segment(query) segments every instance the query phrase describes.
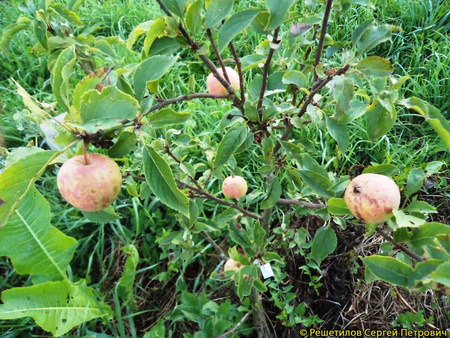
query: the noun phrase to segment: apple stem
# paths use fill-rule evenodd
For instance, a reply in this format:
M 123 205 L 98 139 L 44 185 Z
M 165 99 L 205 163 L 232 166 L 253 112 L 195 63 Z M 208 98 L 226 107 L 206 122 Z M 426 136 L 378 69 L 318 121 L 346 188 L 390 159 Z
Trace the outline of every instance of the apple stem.
M 85 165 L 88 165 L 89 164 L 87 156 L 87 149 L 89 144 L 90 143 L 85 141 L 83 144 L 83 153 L 84 157 Z

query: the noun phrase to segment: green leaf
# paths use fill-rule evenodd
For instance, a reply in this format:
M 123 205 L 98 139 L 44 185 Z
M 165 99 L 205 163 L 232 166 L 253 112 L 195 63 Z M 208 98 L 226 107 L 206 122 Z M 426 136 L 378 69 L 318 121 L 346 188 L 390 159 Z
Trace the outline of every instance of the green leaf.
M 185 6 L 186 0 L 162 0 L 162 2 L 167 8 L 170 12 L 180 17 L 182 17 L 184 13 Z
M 441 112 L 437 108 L 430 104 L 416 97 L 412 97 L 407 99 L 401 100 L 400 103 L 410 109 L 412 109 L 423 116 L 436 132 L 444 143 L 448 151 L 450 151 L 450 123 L 442 116 Z
M 21 31 L 31 27 L 33 21 L 28 18 L 24 17 L 20 17 L 17 21 L 17 22 L 9 25 L 4 29 L 2 34 L 0 38 L 0 51 L 4 52 L 7 56 L 9 54 L 8 52 L 8 48 L 10 43 L 15 35 Z
M 219 52 L 222 52 L 228 45 L 231 40 L 239 33 L 247 27 L 252 21 L 259 12 L 254 10 L 250 9 L 248 10 L 244 10 L 236 13 L 227 20 L 222 27 L 218 30 L 218 46 Z
M 53 91 L 57 102 L 61 107 L 65 111 L 69 111 L 70 101 L 70 91 L 69 93 L 70 80 L 69 79 L 76 61 L 75 48 L 74 46 L 70 46 L 62 51 L 58 57 L 56 62 L 51 73 L 51 82 Z
M 350 103 L 353 97 L 354 93 L 354 86 L 353 79 L 349 77 L 341 76 L 336 76 L 333 81 L 333 96 L 336 102 L 334 118 L 338 120 L 342 120 L 350 109 Z
M 450 287 L 450 262 L 446 262 L 442 264 L 441 264 L 436 270 L 429 275 L 429 278 L 434 281 Z
M 345 152 L 349 145 L 350 139 L 349 133 L 348 133 L 347 129 L 347 125 L 339 122 L 334 116 L 331 116 L 325 115 L 326 119 L 326 123 L 327 129 L 331 136 L 337 141 L 339 148 L 340 152 Z
M 152 327 L 150 331 L 146 332 L 143 338 L 165 338 L 166 336 L 166 328 L 164 322 L 164 320 L 160 319 L 158 319 L 157 323 Z
M 40 44 L 41 44 L 44 49 L 48 50 L 47 30 L 48 28 L 46 23 L 42 20 L 38 19 L 34 19 L 33 22 L 34 31 L 36 38 Z
M 420 190 L 420 189 L 423 185 L 426 175 L 422 168 L 414 168 L 409 172 L 407 180 L 407 192 L 409 196 L 410 196 Z
M 167 162 L 152 148 L 147 146 L 145 147 L 143 152 L 144 170 L 146 181 L 153 192 L 164 204 L 188 217 L 189 217 L 189 200 L 183 192 L 178 189 L 171 169 Z
M 40 177 L 50 163 L 59 153 L 52 151 L 40 151 L 18 160 L 4 170 L 0 175 L 0 227 L 5 225 L 17 206 L 22 200 L 27 192 L 38 178 Z
M 282 82 L 285 84 L 294 84 L 300 88 L 307 88 L 308 84 L 308 82 L 303 72 L 296 70 L 289 70 L 283 75 Z
M 242 144 L 246 140 L 247 134 L 247 127 L 239 124 L 234 126 L 225 134 L 218 147 L 217 152 L 214 163 L 214 167 L 216 168 L 226 163 L 231 156 Z
M 280 183 L 277 177 L 274 177 L 271 181 L 268 189 L 266 197 L 262 202 L 260 208 L 264 210 L 270 208 L 274 206 L 281 196 L 282 192 L 282 188 Z
M 253 226 L 253 241 L 256 245 L 259 251 L 263 252 L 264 251 L 263 249 L 266 236 L 266 231 L 264 230 L 259 222 L 256 222 Z
M 84 211 L 82 212 L 85 217 L 92 222 L 101 224 L 104 223 L 108 223 L 112 222 L 121 218 L 115 211 L 113 207 L 112 206 L 108 206 L 108 207 L 102 210 L 95 212 L 86 212 Z
M 412 213 L 416 212 L 426 214 L 432 213 L 436 213 L 438 212 L 436 208 L 428 203 L 424 201 L 419 201 L 415 200 L 410 203 L 404 210 L 408 212 Z
M 130 244 L 123 247 L 122 250 L 124 253 L 129 255 L 126 259 L 123 272 L 121 277 L 118 282 L 117 289 L 118 295 L 129 305 L 133 305 L 134 301 L 133 290 L 137 267 L 139 262 L 139 254 L 137 249 L 134 245 Z
M 435 271 L 437 267 L 441 265 L 442 261 L 434 259 L 427 259 L 426 261 L 418 262 L 415 266 L 413 273 L 410 275 L 408 285 L 409 287 L 413 287 L 420 282 L 430 281 L 428 275 L 434 271 Z
M 444 164 L 442 161 L 434 161 L 427 163 L 425 169 L 427 176 L 427 177 L 436 173 L 438 173 Z
M 65 5 L 58 3 L 54 3 L 50 5 L 48 10 L 53 10 L 57 13 L 58 13 L 60 17 L 64 18 L 71 26 L 76 27 L 83 27 L 83 24 L 79 17 L 72 11 L 68 9 Z
M 328 212 L 333 215 L 346 215 L 350 214 L 350 212 L 343 198 L 332 198 L 328 200 Z
M 381 174 L 387 176 L 391 176 L 395 173 L 399 171 L 399 170 L 395 165 L 389 164 L 383 164 L 379 165 L 376 165 L 368 167 L 363 170 L 363 173 L 372 173 Z
M 355 98 L 350 101 L 350 106 L 348 111 L 339 118 L 339 123 L 342 124 L 347 124 L 351 122 L 357 118 L 361 116 L 367 111 L 368 103 L 364 102 L 361 102 L 359 99 Z
M 281 25 L 285 19 L 288 12 L 290 8 L 295 2 L 295 0 L 266 0 L 266 6 L 269 11 L 270 15 L 269 21 L 266 30 L 270 31 L 275 29 Z
M 82 122 L 80 126 L 89 132 L 96 132 L 100 129 L 104 130 L 119 126 L 123 120 L 131 120 L 135 118 L 139 110 L 139 102 L 131 96 L 121 91 L 115 86 L 107 86 L 100 92 L 95 89 L 90 90 L 83 95 L 80 109 Z
M 328 226 L 324 226 L 319 228 L 316 233 L 312 242 L 311 253 L 313 258 L 317 263 L 319 265 L 327 255 L 331 254 L 336 248 L 337 244 L 337 239 L 336 234 L 334 230 Z
M 262 293 L 267 292 L 268 289 L 266 285 L 258 278 L 255 278 L 253 282 L 253 286 L 257 291 L 262 292 Z
M 315 161 L 312 157 L 307 154 L 303 154 L 302 148 L 290 142 L 286 142 L 282 141 L 281 143 L 288 156 L 295 160 L 299 166 L 299 173 L 302 180 L 306 184 L 317 194 L 325 198 L 331 198 L 338 197 L 336 192 L 331 191 L 333 184 L 329 179 L 327 171 Z
M 155 40 L 152 45 L 148 54 L 148 58 L 157 55 L 170 55 L 174 53 L 180 48 L 180 44 L 178 43 L 176 39 L 167 37 L 164 36 Z
M 127 48 L 130 49 L 135 43 L 141 35 L 146 33 L 150 28 L 154 22 L 154 20 L 150 20 L 140 24 L 133 29 L 128 37 L 127 42 Z
M 108 153 L 109 157 L 115 158 L 119 158 L 125 156 L 129 154 L 136 149 L 137 145 L 137 137 L 135 132 L 131 131 L 122 131 L 120 134 L 118 139 L 114 145 L 109 150 L 108 148 Z
M 81 6 L 84 2 L 86 0 L 71 0 L 67 7 L 68 7 L 68 9 L 74 12 L 76 12 L 80 5 Z
M 327 176 L 322 175 L 318 172 L 312 169 L 300 169 L 299 172 L 303 182 L 307 184 L 316 194 L 325 198 L 329 198 L 338 197 L 330 191 L 331 186 L 332 188 L 332 183 Z
M 243 267 L 240 271 L 237 272 L 237 282 L 238 284 L 237 291 L 238 296 L 241 300 L 245 297 L 249 296 L 250 294 L 255 280 L 259 279 L 258 272 L 258 267 L 254 265 L 248 265 Z M 244 280 L 244 275 L 248 276 L 247 280 Z M 260 288 L 263 286 L 259 285 L 257 286 Z
M 413 230 L 411 236 L 409 243 L 415 247 L 419 254 L 423 254 L 423 246 L 436 246 L 435 239 L 440 235 L 445 235 L 450 236 L 450 226 L 445 224 L 434 222 L 429 222 L 431 223 L 426 223 Z
M 393 209 L 393 214 L 395 218 L 395 230 L 396 228 L 407 227 L 412 228 L 417 227 L 425 223 L 426 222 L 424 219 L 405 214 L 402 210 L 397 209 Z
M 392 25 L 386 24 L 377 27 L 373 25 L 373 20 L 369 20 L 362 23 L 359 27 L 355 29 L 352 40 L 354 45 L 356 46 L 358 50 L 360 55 L 364 54 L 374 48 L 378 45 L 388 40 L 392 37 L 392 32 L 401 30 L 400 28 Z
M 146 36 L 144 41 L 143 50 L 143 55 L 148 56 L 148 54 L 153 43 L 164 31 L 166 26 L 166 23 L 165 18 L 158 18 L 158 19 L 154 21 L 146 33 Z
M 45 110 L 41 108 L 42 104 L 33 97 L 17 82 L 13 79 L 11 79 L 17 87 L 17 92 L 22 98 L 24 104 L 28 109 L 31 113 L 32 119 L 36 124 L 41 124 L 47 120 L 49 115 Z
M 270 31 L 266 30 L 266 28 L 268 25 L 270 14 L 267 10 L 260 10 L 257 15 L 252 22 L 251 25 L 252 28 L 256 33 L 264 35 L 270 34 Z
M 370 139 L 373 141 L 383 136 L 393 127 L 397 117 L 397 113 L 394 107 L 392 107 L 392 112 L 390 112 L 380 103 L 379 99 L 375 99 L 373 103 L 368 107 L 365 115 L 366 119 L 367 131 Z
M 186 14 L 186 26 L 189 32 L 195 36 L 200 30 L 202 27 L 202 21 L 201 12 L 203 5 L 204 0 L 197 0 L 189 6 L 189 7 Z
M 212 28 L 220 23 L 224 19 L 228 16 L 232 9 L 233 5 L 233 0 L 211 0 L 205 14 L 205 20 L 204 24 L 206 28 Z
M 229 231 L 230 237 L 233 241 L 233 242 L 242 247 L 247 255 L 247 256 L 251 257 L 255 255 L 256 253 L 256 245 L 253 245 L 253 244 L 246 230 L 241 226 L 237 226 L 235 223 L 229 225 Z
M 370 56 L 363 59 L 357 64 L 356 68 L 364 74 L 368 76 L 372 76 L 383 77 L 389 76 L 394 70 L 393 66 L 388 60 L 378 56 Z
M 408 285 L 409 278 L 413 271 L 413 268 L 397 259 L 391 257 L 378 255 L 371 255 L 373 256 L 362 258 L 362 259 L 367 268 L 369 268 L 372 274 L 378 279 L 398 286 L 407 287 Z
M 266 252 L 262 258 L 263 262 L 265 263 L 269 263 L 273 261 L 277 262 L 279 264 L 284 265 L 285 263 L 285 262 L 277 253 L 273 252 Z
M 99 84 L 103 82 L 108 75 L 112 69 L 111 67 L 103 67 L 89 74 L 82 79 L 75 87 L 73 94 L 73 106 L 77 111 L 81 111 L 81 104 L 83 95 L 89 90 L 96 89 Z
M 190 118 L 190 112 L 176 112 L 170 108 L 164 108 L 148 115 L 148 120 L 151 125 L 155 128 L 160 128 L 166 126 L 166 125 L 183 124 Z
M 94 290 L 89 287 L 75 285 L 66 280 L 57 282 L 47 282 L 42 284 L 26 287 L 15 288 L 3 291 L 2 296 L 3 304 L 0 305 L 0 319 L 15 319 L 29 316 L 33 318 L 40 327 L 56 336 L 62 336 L 74 327 L 91 320 L 95 318 L 102 318 L 107 319 L 112 317 L 112 311 L 107 304 L 99 302 L 94 295 Z
M 157 55 L 150 57 L 141 63 L 139 65 L 136 69 L 134 76 L 134 80 L 133 85 L 136 96 L 140 102 L 144 96 L 147 86 L 148 82 L 157 80 L 163 76 L 167 71 L 170 68 L 176 63 L 177 57 L 173 56 L 163 55 Z
M 50 210 L 50 205 L 34 186 L 24 196 L 22 203 L 17 208 L 7 224 L 0 229 L 0 256 L 6 256 L 10 257 L 16 272 L 23 275 L 30 274 L 35 282 L 63 280 L 67 278 L 66 273 L 66 269 L 72 259 L 77 243 L 75 239 L 67 236 L 50 224 L 51 215 Z

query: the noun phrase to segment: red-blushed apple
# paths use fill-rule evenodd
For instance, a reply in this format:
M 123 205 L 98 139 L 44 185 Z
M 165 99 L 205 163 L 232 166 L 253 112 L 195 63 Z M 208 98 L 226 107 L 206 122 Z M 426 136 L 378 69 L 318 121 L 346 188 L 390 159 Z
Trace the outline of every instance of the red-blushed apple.
M 358 176 L 354 178 L 346 189 L 344 196 L 345 201 L 347 206 L 353 215 L 366 223 L 372 224 L 386 222 L 392 215 L 392 211 L 399 208 L 401 198 L 399 189 L 393 180 L 386 176 L 378 174 L 367 173 Z
M 242 197 L 246 194 L 247 190 L 247 184 L 244 178 L 240 176 L 234 175 L 228 177 L 223 181 L 222 186 L 222 191 L 225 196 L 231 198 L 238 198 Z
M 244 265 L 230 258 L 231 259 L 228 259 L 224 265 L 224 271 L 233 271 L 237 272 L 241 270 L 244 266 Z M 231 279 L 234 280 L 234 276 L 232 276 Z
M 113 203 L 118 196 L 120 192 L 122 181 L 122 177 L 120 169 L 114 160 L 104 155 L 96 153 L 87 154 L 87 165 L 83 155 L 76 156 L 70 159 L 63 164 L 60 169 L 57 176 L 57 182 L 58 188 L 61 194 L 66 201 L 75 207 L 83 211 L 92 212 L 100 211 Z
M 211 94 L 217 95 L 224 94 L 228 94 L 227 89 L 217 80 L 211 72 L 207 78 L 206 83 L 208 91 Z M 229 80 L 230 85 L 235 91 L 239 90 L 240 86 L 239 76 L 237 72 L 233 69 L 229 67 L 225 67 Z M 222 68 L 216 68 L 218 74 L 224 77 Z

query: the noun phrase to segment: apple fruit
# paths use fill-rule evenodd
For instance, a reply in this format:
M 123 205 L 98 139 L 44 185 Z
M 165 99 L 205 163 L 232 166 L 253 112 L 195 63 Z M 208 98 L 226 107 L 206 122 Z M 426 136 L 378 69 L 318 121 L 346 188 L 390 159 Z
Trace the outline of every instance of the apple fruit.
M 238 198 L 242 197 L 246 194 L 247 190 L 247 184 L 244 178 L 240 176 L 234 175 L 228 177 L 223 181 L 222 186 L 222 191 L 225 196 L 231 198 Z
M 353 215 L 366 223 L 372 224 L 386 222 L 392 215 L 392 211 L 399 208 L 401 198 L 399 189 L 393 180 L 386 176 L 378 174 L 366 173 L 368 174 L 362 174 L 354 178 L 346 189 L 344 196 L 345 201 L 347 206 Z
M 211 72 L 207 77 L 206 84 L 209 93 L 216 95 L 224 94 L 228 94 L 227 90 L 218 80 Z M 225 67 L 229 80 L 230 84 L 235 91 L 239 90 L 240 86 L 240 82 L 238 73 L 233 69 L 229 67 Z M 217 68 L 216 70 L 224 79 L 222 68 Z
M 96 153 L 86 155 L 87 162 L 86 164 L 84 155 L 75 156 L 64 163 L 59 170 L 57 177 L 57 185 L 61 194 L 66 201 L 75 207 L 83 211 L 92 212 L 99 211 L 107 207 L 114 202 L 120 192 L 122 181 L 122 177 L 120 169 L 114 160 L 104 155 Z
M 244 265 L 230 258 L 231 259 L 228 259 L 224 265 L 224 271 L 232 271 L 239 272 L 244 266 Z M 233 280 L 234 280 L 234 275 L 230 278 Z

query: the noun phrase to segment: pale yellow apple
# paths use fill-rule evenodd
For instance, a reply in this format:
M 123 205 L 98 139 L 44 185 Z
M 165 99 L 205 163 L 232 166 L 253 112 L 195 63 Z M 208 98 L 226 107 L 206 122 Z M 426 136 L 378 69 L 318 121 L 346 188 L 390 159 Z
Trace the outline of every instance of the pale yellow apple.
M 111 205 L 119 195 L 122 182 L 122 177 L 120 169 L 114 160 L 102 154 L 93 153 L 87 155 L 88 164 L 85 163 L 85 157 L 82 155 L 76 156 L 70 159 L 63 164 L 60 169 L 57 176 L 57 182 L 58 188 L 61 194 L 66 201 L 75 207 L 83 211 L 92 212 L 99 211 Z
M 210 73 L 207 78 L 206 83 L 207 88 L 209 93 L 216 95 L 224 94 L 228 94 L 227 89 L 218 81 L 216 77 L 214 77 L 213 73 Z M 239 90 L 240 86 L 239 76 L 237 72 L 233 69 L 229 67 L 225 67 L 229 80 L 231 86 L 235 91 Z M 222 68 L 217 68 L 216 70 L 224 79 Z
M 248 188 L 245 180 L 242 176 L 233 175 L 228 177 L 223 181 L 222 186 L 222 191 L 225 196 L 231 198 L 238 198 L 243 197 L 246 193 Z
M 224 265 L 224 271 L 232 271 L 239 272 L 244 266 L 244 265 L 230 258 L 231 259 L 228 259 Z M 233 280 L 234 280 L 234 275 L 230 278 Z
M 344 197 L 347 206 L 353 215 L 366 223 L 372 224 L 385 222 L 392 217 L 393 210 L 399 208 L 401 198 L 399 189 L 393 180 L 386 176 L 378 174 L 367 173 L 358 176 L 354 178 L 346 189 Z

